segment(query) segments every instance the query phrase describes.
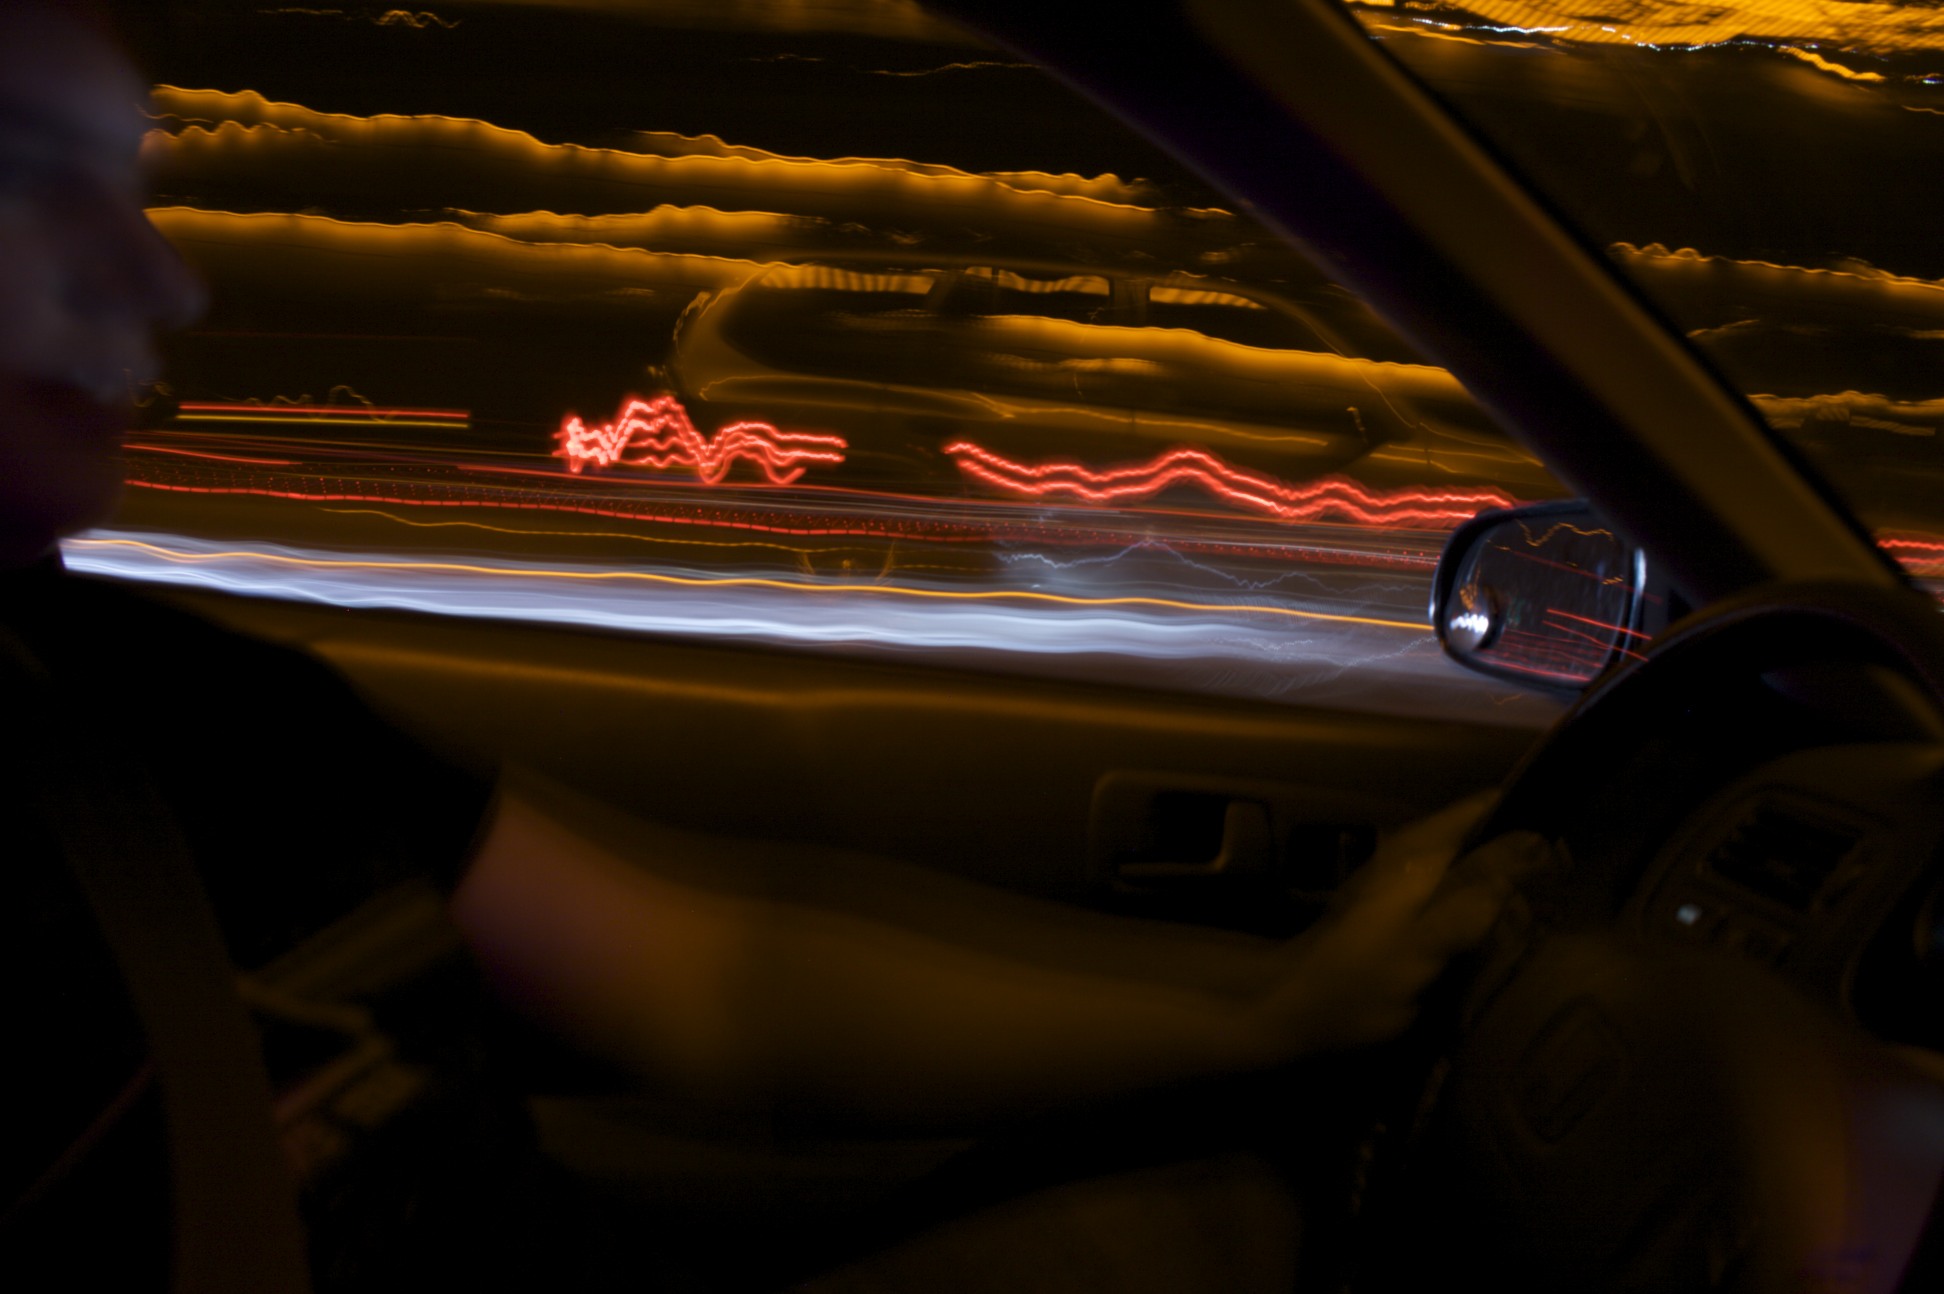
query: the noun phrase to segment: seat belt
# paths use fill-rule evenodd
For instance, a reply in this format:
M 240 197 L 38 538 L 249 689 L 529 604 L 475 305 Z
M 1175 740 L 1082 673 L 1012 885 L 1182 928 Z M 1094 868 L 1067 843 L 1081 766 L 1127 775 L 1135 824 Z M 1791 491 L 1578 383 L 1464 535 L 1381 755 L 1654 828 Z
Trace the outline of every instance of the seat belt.
M 235 973 L 195 867 L 172 816 L 143 771 L 106 740 L 87 739 L 87 709 L 62 707 L 55 681 L 20 639 L 0 629 L 0 656 L 13 666 L 13 739 L 21 744 L 28 778 L 70 869 L 111 950 L 146 1036 L 161 1093 L 173 1196 L 172 1288 L 176 1294 L 307 1294 L 310 1279 L 295 1188 L 272 1120 L 270 1087 L 258 1039 L 235 987 Z

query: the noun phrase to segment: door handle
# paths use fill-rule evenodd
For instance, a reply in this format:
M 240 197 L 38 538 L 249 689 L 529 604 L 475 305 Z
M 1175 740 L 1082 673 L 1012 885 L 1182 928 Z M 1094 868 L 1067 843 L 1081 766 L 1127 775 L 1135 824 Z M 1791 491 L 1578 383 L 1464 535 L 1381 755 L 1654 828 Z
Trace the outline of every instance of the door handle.
M 1267 878 L 1274 873 L 1278 852 L 1267 806 L 1254 800 L 1230 799 L 1221 813 L 1219 834 L 1213 842 L 1212 854 L 1196 857 L 1202 850 L 1188 850 L 1190 856 L 1184 858 L 1128 856 L 1115 861 L 1112 868 L 1119 879 L 1136 882 L 1226 878 L 1237 880 Z
M 1094 789 L 1090 829 L 1090 871 L 1096 883 L 1121 893 L 1185 899 L 1188 892 L 1260 897 L 1269 893 L 1312 904 L 1323 899 L 1374 850 L 1377 832 L 1363 804 L 1344 804 L 1342 792 L 1165 772 L 1117 771 L 1101 776 Z

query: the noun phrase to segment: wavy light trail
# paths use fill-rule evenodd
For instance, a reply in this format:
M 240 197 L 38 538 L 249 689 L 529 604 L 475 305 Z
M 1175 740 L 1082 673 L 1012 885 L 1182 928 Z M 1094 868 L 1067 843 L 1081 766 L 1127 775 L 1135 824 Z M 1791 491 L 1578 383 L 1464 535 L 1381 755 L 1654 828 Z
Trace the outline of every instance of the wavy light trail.
M 1929 534 L 1908 532 L 1878 532 L 1874 537 L 1878 546 L 1893 558 L 1908 572 L 1918 577 L 1933 577 L 1944 576 L 1944 537 Z
M 346 291 L 346 263 L 381 264 L 385 287 L 393 292 L 432 291 L 437 283 L 474 280 L 490 270 L 494 288 L 562 295 L 605 293 L 640 287 L 673 291 L 713 290 L 738 283 L 764 268 L 760 263 L 718 255 L 700 255 L 558 241 L 532 243 L 454 222 L 394 223 L 349 220 L 313 213 L 223 211 L 179 206 L 148 207 L 148 219 L 208 276 L 249 278 L 253 256 L 271 252 L 278 258 L 278 277 L 286 287 L 332 297 Z
M 1692 247 L 1669 248 L 1661 243 L 1634 244 L 1620 240 L 1607 246 L 1607 253 L 1629 276 L 1657 292 L 1687 292 L 1702 304 L 1723 303 L 1713 309 L 1725 321 L 1741 318 L 1751 306 L 1765 313 L 1855 312 L 1875 324 L 1895 323 L 1924 328 L 1944 326 L 1944 281 L 1904 275 L 1859 263 L 1840 268 L 1802 266 L 1706 253 Z
M 771 484 L 786 485 L 795 482 L 812 466 L 836 466 L 844 462 L 848 441 L 836 435 L 781 431 L 766 422 L 744 421 L 727 425 L 706 438 L 696 429 L 679 400 L 665 394 L 650 400 L 630 395 L 612 421 L 589 429 L 577 414 L 569 414 L 553 437 L 559 447 L 553 451 L 575 475 L 590 467 L 597 471 L 616 465 L 665 471 L 675 468 L 691 468 L 703 484 L 720 484 L 737 460 L 748 460 Z
M 594 214 L 590 204 L 613 200 L 617 185 L 656 204 L 704 200 L 716 208 L 784 206 L 792 214 L 854 219 L 859 209 L 897 210 L 902 220 L 943 220 L 962 227 L 971 211 L 985 224 L 1033 229 L 1052 227 L 1110 237 L 1168 233 L 1178 224 L 1166 210 L 1146 204 L 1161 195 L 1143 181 L 1026 171 L 986 174 L 902 158 L 796 157 L 726 143 L 717 137 L 640 131 L 637 150 L 543 142 L 532 134 L 471 117 L 335 114 L 268 99 L 255 91 L 227 92 L 157 84 L 151 93 L 158 114 L 179 124 L 152 132 L 148 150 L 171 182 L 220 180 L 244 151 L 260 166 L 285 165 L 324 174 L 345 174 L 346 159 L 358 153 L 396 167 L 400 183 L 492 175 L 498 184 L 537 184 Z M 1197 225 L 1213 236 L 1234 228 L 1232 212 L 1195 208 Z M 435 158 L 437 175 L 424 170 Z
M 1095 470 L 1077 462 L 1056 460 L 1030 464 L 1009 459 L 966 440 L 944 446 L 964 473 L 996 489 L 1022 497 L 1065 498 L 1103 505 L 1150 498 L 1175 485 L 1190 485 L 1236 507 L 1287 522 L 1312 521 L 1333 517 L 1370 525 L 1450 528 L 1487 508 L 1509 508 L 1515 500 L 1497 490 L 1443 491 L 1422 488 L 1377 492 L 1339 476 L 1298 485 L 1238 467 L 1205 450 L 1186 446 L 1170 450 L 1144 463 Z

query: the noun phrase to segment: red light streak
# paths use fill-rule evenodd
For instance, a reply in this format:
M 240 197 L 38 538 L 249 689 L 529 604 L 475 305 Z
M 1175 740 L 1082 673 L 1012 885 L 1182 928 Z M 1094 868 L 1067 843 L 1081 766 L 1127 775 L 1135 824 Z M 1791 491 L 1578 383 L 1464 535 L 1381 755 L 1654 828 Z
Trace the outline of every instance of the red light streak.
M 958 441 L 944 447 L 965 474 L 1010 494 L 1043 498 L 1070 498 L 1090 503 L 1109 504 L 1146 499 L 1178 484 L 1190 484 L 1232 505 L 1288 522 L 1313 521 L 1332 515 L 1366 525 L 1415 525 L 1450 528 L 1483 509 L 1511 507 L 1513 500 L 1497 490 L 1442 491 L 1419 488 L 1376 493 L 1347 478 L 1333 477 L 1298 485 L 1237 467 L 1202 448 L 1176 447 L 1147 462 L 1097 470 L 1069 460 L 1027 464 L 1008 459 L 970 442 Z
M 1934 535 L 1882 533 L 1875 535 L 1876 544 L 1913 575 L 1933 577 L 1944 573 L 1944 540 Z
M 1892 551 L 1910 551 L 1940 556 L 1944 556 L 1944 540 L 1891 535 L 1878 535 L 1877 542 L 1882 548 Z
M 176 484 L 129 478 L 127 485 L 173 493 L 266 497 L 308 502 L 362 502 L 425 507 L 483 507 L 527 511 L 563 512 L 645 522 L 707 526 L 796 536 L 885 537 L 893 532 L 887 526 L 821 527 L 775 525 L 742 519 L 716 516 L 702 517 L 541 501 L 489 500 L 474 498 L 432 499 L 402 499 L 391 495 L 333 492 L 309 492 L 258 487 L 219 487 Z M 987 537 L 982 533 L 927 535 L 923 537 L 936 542 L 982 542 Z
M 297 460 L 256 458 L 184 449 L 131 441 L 125 443 L 125 448 L 142 452 L 166 454 L 216 461 L 242 463 L 260 466 L 297 466 Z
M 1597 570 L 1574 564 L 1540 556 L 1533 552 L 1522 552 L 1505 545 L 1495 545 L 1496 550 L 1516 558 L 1562 572 L 1595 581 L 1604 587 L 1631 583 L 1631 577 L 1624 574 L 1605 575 Z M 1577 531 L 1583 535 L 1600 533 Z
M 1508 630 L 1498 643 L 1503 649 L 1501 663 L 1521 671 L 1577 685 L 1585 683 L 1596 677 L 1605 661 L 1604 655 L 1596 657 L 1586 651 L 1578 642 L 1532 631 Z
M 143 474 L 127 478 L 128 487 L 177 494 L 274 498 L 314 504 L 346 502 L 429 508 L 466 508 L 589 516 L 635 522 L 818 538 L 849 537 L 937 544 L 985 545 L 1000 540 L 1061 547 L 1125 546 L 1141 537 L 1125 531 L 1098 531 L 1034 523 L 976 524 L 938 520 L 921 523 L 893 518 L 854 521 L 850 524 L 814 524 L 809 517 L 785 516 L 792 522 L 759 520 L 735 511 L 701 508 L 686 513 L 662 508 L 603 506 L 558 495 L 537 497 L 523 492 L 452 483 L 412 482 L 395 485 L 390 493 L 377 493 L 372 486 L 334 489 L 320 481 L 306 489 L 230 480 L 213 483 L 155 479 L 164 462 L 154 462 Z M 1171 538 L 1166 546 L 1177 551 L 1366 568 L 1427 569 L 1436 566 L 1436 552 L 1384 552 L 1315 543 L 1250 544 L 1184 535 Z
M 1594 621 L 1587 621 L 1582 617 L 1572 616 L 1550 609 L 1544 626 L 1555 633 L 1582 639 L 1603 650 L 1611 650 L 1634 660 L 1643 661 L 1647 658 L 1643 654 L 1618 645 L 1609 640 L 1572 625 L 1555 623 L 1554 617 L 1569 620 L 1578 620 L 1591 624 L 1599 624 Z M 1611 628 L 1602 624 L 1601 628 Z
M 1651 641 L 1652 635 L 1614 623 L 1568 613 L 1556 608 L 1548 608 L 1547 616 L 1573 621 L 1617 634 Z
M 577 474 L 589 467 L 599 470 L 615 465 L 648 467 L 661 472 L 676 467 L 692 468 L 700 481 L 712 485 L 720 483 L 737 459 L 748 459 L 773 485 L 793 484 L 811 465 L 841 465 L 849 442 L 835 435 L 780 431 L 767 423 L 748 421 L 733 423 L 707 438 L 694 427 L 681 403 L 667 394 L 650 400 L 629 396 L 613 421 L 589 429 L 575 413 L 567 416 L 553 438 L 560 444 L 553 455 L 564 459 L 569 472 Z

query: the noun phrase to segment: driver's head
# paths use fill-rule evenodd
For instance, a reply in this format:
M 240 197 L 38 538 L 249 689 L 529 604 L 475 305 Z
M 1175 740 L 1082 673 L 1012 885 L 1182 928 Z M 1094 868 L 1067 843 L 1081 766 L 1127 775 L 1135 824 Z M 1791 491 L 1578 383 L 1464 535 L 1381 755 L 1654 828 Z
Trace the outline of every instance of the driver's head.
M 128 423 L 133 388 L 154 377 L 156 328 L 182 325 L 201 309 L 200 285 L 144 216 L 139 148 L 147 125 L 145 86 L 88 0 L 0 0 L 0 567 L 23 565 L 45 554 L 59 537 L 102 519 L 118 497 L 122 473 L 120 442 Z

